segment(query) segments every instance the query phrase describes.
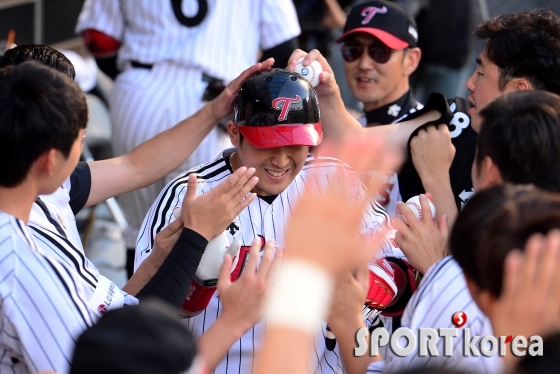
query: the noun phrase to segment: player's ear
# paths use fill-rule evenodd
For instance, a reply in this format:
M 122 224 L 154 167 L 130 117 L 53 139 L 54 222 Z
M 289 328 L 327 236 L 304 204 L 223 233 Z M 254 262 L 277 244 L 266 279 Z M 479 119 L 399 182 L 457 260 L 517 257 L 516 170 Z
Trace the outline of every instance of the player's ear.
M 237 125 L 232 122 L 234 121 L 229 120 L 227 126 L 228 124 L 228 132 L 230 139 L 231 142 L 234 147 L 239 148 L 240 142 L 240 137 L 241 133 L 240 133 Z
M 38 157 L 34 164 L 34 169 L 41 174 L 49 176 L 53 176 L 56 169 L 56 165 L 58 156 L 56 149 L 51 149 L 46 151 Z
M 481 182 L 481 188 L 483 189 L 501 184 L 503 183 L 503 179 L 499 170 L 497 166 L 489 156 L 486 156 L 480 164 L 479 175 Z
M 403 61 L 403 68 L 404 66 L 403 72 L 406 76 L 410 76 L 417 68 L 421 58 L 421 52 L 420 48 L 416 47 L 414 48 L 410 48 L 404 52 Z

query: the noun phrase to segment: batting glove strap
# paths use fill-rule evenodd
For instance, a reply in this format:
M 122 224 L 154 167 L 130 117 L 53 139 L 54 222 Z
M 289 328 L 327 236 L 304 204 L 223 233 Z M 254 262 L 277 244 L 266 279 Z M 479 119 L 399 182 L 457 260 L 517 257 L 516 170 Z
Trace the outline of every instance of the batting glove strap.
M 193 316 L 203 311 L 208 305 L 217 288 L 217 280 L 207 280 L 203 282 L 194 278 L 192 281 L 186 297 L 181 307 L 186 311 L 188 316 Z

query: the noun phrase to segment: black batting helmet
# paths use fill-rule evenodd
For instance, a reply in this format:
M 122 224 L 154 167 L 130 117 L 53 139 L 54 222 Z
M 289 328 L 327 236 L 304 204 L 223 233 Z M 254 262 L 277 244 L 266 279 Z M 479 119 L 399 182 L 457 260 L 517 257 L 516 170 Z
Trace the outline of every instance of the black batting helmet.
M 294 145 L 318 146 L 322 140 L 322 131 L 318 101 L 315 90 L 307 80 L 298 74 L 282 69 L 269 69 L 257 73 L 245 80 L 234 102 L 233 122 L 237 125 L 242 135 L 253 145 L 258 148 L 271 148 Z

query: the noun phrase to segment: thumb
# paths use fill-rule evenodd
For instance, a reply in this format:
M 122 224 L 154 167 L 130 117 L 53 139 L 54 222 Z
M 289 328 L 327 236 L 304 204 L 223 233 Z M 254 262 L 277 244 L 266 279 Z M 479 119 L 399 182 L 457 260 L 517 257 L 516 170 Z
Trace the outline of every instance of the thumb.
M 197 184 L 198 183 L 197 178 L 195 174 L 190 174 L 188 178 L 187 191 L 186 193 L 185 200 L 191 201 L 195 199 L 196 198 Z
M 231 283 L 230 273 L 230 269 L 232 265 L 232 257 L 226 253 L 223 258 L 223 262 L 220 271 L 217 288 L 219 293 L 228 288 Z

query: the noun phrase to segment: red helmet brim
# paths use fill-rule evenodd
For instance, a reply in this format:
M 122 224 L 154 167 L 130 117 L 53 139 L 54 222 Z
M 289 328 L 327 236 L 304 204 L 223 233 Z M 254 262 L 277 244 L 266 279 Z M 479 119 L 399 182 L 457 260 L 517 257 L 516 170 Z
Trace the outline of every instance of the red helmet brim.
M 302 146 L 316 146 L 321 143 L 323 134 L 320 122 L 311 124 L 296 124 L 268 126 L 238 126 L 239 130 L 248 141 L 255 147 L 263 149 L 297 145 Z

